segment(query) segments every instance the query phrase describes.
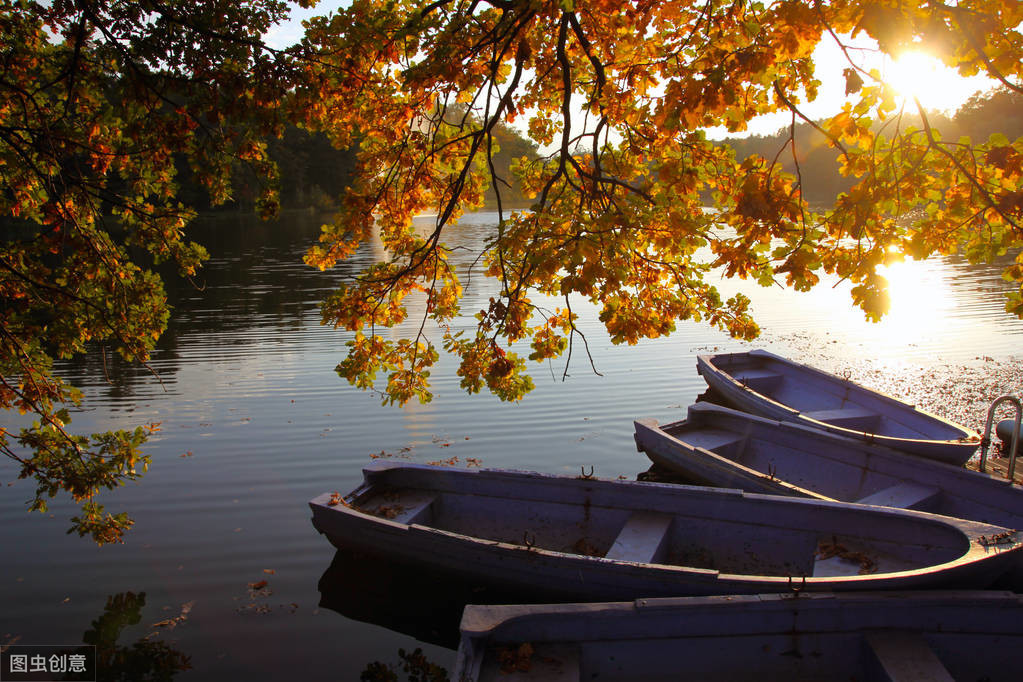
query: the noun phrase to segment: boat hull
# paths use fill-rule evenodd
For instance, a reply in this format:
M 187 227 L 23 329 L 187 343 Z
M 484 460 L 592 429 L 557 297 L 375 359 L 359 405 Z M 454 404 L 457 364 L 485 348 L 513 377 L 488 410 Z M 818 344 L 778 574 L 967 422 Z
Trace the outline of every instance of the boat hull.
M 976 452 L 981 439 L 976 432 L 916 408 L 900 400 L 862 387 L 850 381 L 762 350 L 744 353 L 697 356 L 697 371 L 717 394 L 732 407 L 764 417 L 781 421 L 796 421 L 825 431 L 956 465 L 963 465 Z
M 559 477 L 533 473 L 458 469 L 410 465 L 382 465 L 366 471 L 364 484 L 334 505 L 329 493 L 310 501 L 314 526 L 339 548 L 356 549 L 516 589 L 533 589 L 560 599 L 631 599 L 636 597 L 882 589 L 977 588 L 988 586 L 1013 567 L 1023 547 L 1021 535 L 996 527 L 916 512 L 750 494 L 734 490 Z M 998 546 L 985 544 L 985 538 L 1001 537 Z
M 662 425 L 648 418 L 634 422 L 636 447 L 657 464 L 703 485 L 740 488 L 744 491 L 902 507 L 908 502 L 909 508 L 1012 528 L 1023 528 L 1023 487 L 1001 478 L 817 430 L 798 423 L 775 421 L 709 403 L 698 403 L 689 407 L 686 420 Z M 915 496 L 905 489 L 901 498 L 897 487 L 910 485 L 922 488 Z
M 828 433 L 796 423 L 775 421 L 707 403 L 690 406 L 686 420 L 663 425 L 648 419 L 635 421 L 636 447 L 658 465 L 701 484 L 741 489 L 750 492 L 908 508 L 1011 528 L 1023 528 L 1023 488 L 1004 479 Z M 1023 565 L 1005 585 L 1023 590 Z
M 471 682 L 558 679 L 642 680 L 647 681 L 694 679 L 712 682 L 746 679 L 789 681 L 852 679 L 910 679 L 894 674 L 900 665 L 910 665 L 917 675 L 911 679 L 1015 681 L 1023 665 L 1023 596 L 1001 592 L 949 592 L 765 595 L 635 600 L 628 602 L 525 606 L 467 606 L 462 620 L 461 639 L 453 679 Z

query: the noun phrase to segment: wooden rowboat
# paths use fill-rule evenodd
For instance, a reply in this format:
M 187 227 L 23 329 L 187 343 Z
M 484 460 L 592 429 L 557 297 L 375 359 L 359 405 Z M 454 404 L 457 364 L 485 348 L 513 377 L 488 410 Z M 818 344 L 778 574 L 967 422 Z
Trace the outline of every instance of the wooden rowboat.
M 824 432 L 798 423 L 773 421 L 705 402 L 690 406 L 686 420 L 664 425 L 648 418 L 634 422 L 636 446 L 658 465 L 682 475 L 688 481 L 754 492 L 913 509 L 1012 528 L 1023 528 L 1023 487 L 1004 479 Z M 1011 585 L 1023 588 L 1023 566 L 1012 573 Z
M 766 682 L 853 680 L 936 681 L 977 680 L 1016 682 L 1023 667 L 1023 596 L 1007 592 L 922 591 L 918 592 L 725 596 L 649 599 L 627 602 L 527 606 L 467 606 L 462 619 L 460 644 L 453 679 L 462 682 L 521 682 L 532 680 L 672 681 L 682 679 L 721 682 L 753 679 Z
M 576 478 L 525 472 L 461 469 L 384 462 L 364 471 L 364 483 L 347 496 L 329 492 L 310 501 L 314 526 L 337 547 L 361 550 L 515 588 L 531 589 L 556 595 L 558 599 L 606 600 L 667 596 L 785 592 L 793 589 L 826 591 L 987 587 L 1018 564 L 1023 553 L 1023 534 L 995 526 L 912 511 L 747 493 L 736 490 Z
M 746 491 L 914 509 L 1013 528 L 1023 528 L 1023 487 L 1001 478 L 828 433 L 793 422 L 779 422 L 708 403 L 690 405 L 686 420 L 663 425 L 649 418 L 634 422 L 636 446 L 657 464 L 700 484 L 742 489 Z
M 732 407 L 761 416 L 782 421 L 797 421 L 812 427 L 957 465 L 963 464 L 973 455 L 980 443 L 980 437 L 976 432 L 916 408 L 900 400 L 862 387 L 850 381 L 806 365 L 796 363 L 764 350 L 755 350 L 749 352 L 698 356 L 697 369 L 709 386 Z

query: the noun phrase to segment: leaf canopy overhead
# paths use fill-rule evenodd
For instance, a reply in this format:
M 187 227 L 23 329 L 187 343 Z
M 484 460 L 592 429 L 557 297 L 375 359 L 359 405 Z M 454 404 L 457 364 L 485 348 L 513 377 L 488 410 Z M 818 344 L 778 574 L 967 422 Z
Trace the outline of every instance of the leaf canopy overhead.
M 924 46 L 962 74 L 986 73 L 1009 91 L 1021 92 L 1023 4 L 988 0 L 912 3 L 874 0 L 735 2 L 568 0 L 356 0 L 336 13 L 308 20 L 302 42 L 284 50 L 267 47 L 265 35 L 287 16 L 288 4 L 275 0 L 110 0 L 0 0 L 0 216 L 0 407 L 34 413 L 39 421 L 18 433 L 0 429 L 0 448 L 37 486 L 33 510 L 62 490 L 83 506 L 71 529 L 102 542 L 118 540 L 132 522 L 95 504 L 96 493 L 136 478 L 149 462 L 140 448 L 158 426 L 87 436 L 72 434 L 67 410 L 81 395 L 50 372 L 52 362 L 100 344 L 144 363 L 166 324 L 169 309 L 154 264 L 168 261 L 190 278 L 206 254 L 186 237 L 195 210 L 183 202 L 179 176 L 182 166 L 201 182 L 214 205 L 231 199 L 240 168 L 263 181 L 258 208 L 266 217 L 276 213 L 278 179 L 265 142 L 294 124 L 325 135 L 339 148 L 357 147 L 358 171 L 336 218 L 305 260 L 328 269 L 378 235 L 389 257 L 350 279 L 323 302 L 323 322 L 357 332 L 338 373 L 364 389 L 386 375 L 385 401 L 429 400 L 429 373 L 442 349 L 457 355 L 463 388 L 517 401 L 532 386 L 527 363 L 570 355 L 578 337 L 572 301 L 593 300 L 613 341 L 631 343 L 672 332 L 679 320 L 704 321 L 743 339 L 759 332 L 742 294 L 724 301 L 709 281 L 709 272 L 807 289 L 827 272 L 852 281 L 854 301 L 873 319 L 884 313 L 884 283 L 875 268 L 903 257 L 960 251 L 977 261 L 1021 246 L 1023 139 L 944 140 L 921 109 L 913 126 L 895 94 L 844 40 L 870 36 L 884 54 Z M 852 186 L 825 209 L 806 204 L 794 144 L 782 144 L 774 156 L 737 159 L 728 147 L 706 139 L 705 127 L 742 131 L 753 118 L 774 111 L 814 126 L 835 149 Z M 481 205 L 489 188 L 497 195 L 499 220 L 476 262 L 502 285 L 470 334 L 451 330 L 464 292 L 445 234 L 463 212 Z M 493 162 L 505 124 L 524 130 L 546 153 L 521 157 L 512 167 L 531 209 L 508 210 L 505 172 Z M 816 97 L 822 77 L 842 78 L 849 100 L 827 121 L 810 121 L 801 108 Z M 410 339 L 383 338 L 377 330 L 407 321 L 409 295 L 426 297 L 426 316 Z M 839 44 L 848 58 L 841 74 L 819 74 L 812 55 L 821 40 Z M 427 211 L 438 215 L 431 232 L 414 231 L 411 218 Z M 1023 315 L 1023 299 L 1017 289 L 1008 300 L 1009 313 Z M 1005 274 L 1023 283 L 1023 259 Z M 550 296 L 565 302 L 549 310 L 535 302 Z M 511 350 L 516 343 L 529 344 L 528 358 Z
M 99 492 L 138 478 L 150 462 L 140 449 L 159 424 L 86 436 L 71 432 L 68 406 L 80 403 L 81 393 L 52 374 L 52 360 L 68 358 L 93 346 L 110 347 L 126 359 L 145 363 L 165 327 L 169 313 L 162 281 L 152 266 L 169 262 L 185 277 L 193 277 L 207 253 L 185 235 L 196 211 L 179 201 L 178 164 L 191 168 L 215 205 L 232 197 L 232 170 L 243 166 L 262 178 L 261 211 L 269 216 L 276 211 L 275 170 L 265 154 L 265 136 L 279 134 L 286 119 L 283 107 L 298 74 L 291 55 L 266 49 L 261 34 L 287 15 L 287 4 L 276 0 L 188 2 L 178 0 L 124 2 L 1 0 L 0 5 L 0 367 L 0 408 L 33 414 L 38 420 L 17 432 L 0 427 L 0 451 L 18 464 L 20 477 L 35 480 L 36 492 L 29 509 L 46 511 L 48 499 L 63 491 L 82 506 L 70 530 L 104 543 L 118 540 L 132 522 L 125 513 L 111 514 L 93 500 Z
M 922 125 L 909 124 L 906 107 L 849 41 L 868 36 L 887 55 L 924 46 L 963 75 L 985 73 L 1016 92 L 1020 90 L 1023 6 L 1007 2 L 916 3 L 861 1 L 702 2 L 581 0 L 382 2 L 363 0 L 338 13 L 309 23 L 304 46 L 319 55 L 312 88 L 298 93 L 311 125 L 325 126 L 342 145 L 359 133 L 361 175 L 346 197 L 340 216 L 306 257 L 309 264 L 328 269 L 378 233 L 391 257 L 340 288 L 323 306 L 324 322 L 360 332 L 337 371 L 356 385 L 370 387 L 380 369 L 389 373 L 385 400 L 429 399 L 428 370 L 438 355 L 426 332 L 398 342 L 381 339 L 374 331 L 406 320 L 403 300 L 414 291 L 428 294 L 427 316 L 439 324 L 445 348 L 461 357 L 462 386 L 476 392 L 485 385 L 504 399 L 518 399 L 530 387 L 525 360 L 509 350 L 516 340 L 531 340 L 533 361 L 565 354 L 575 334 L 573 296 L 594 301 L 613 341 L 632 343 L 672 332 L 678 320 L 702 320 L 747 340 L 759 332 L 742 294 L 724 301 L 706 277 L 713 269 L 765 285 L 780 281 L 802 291 L 818 283 L 822 271 L 853 281 L 853 300 L 873 320 L 886 310 L 885 282 L 875 268 L 901 258 L 962 251 L 972 260 L 987 259 L 1020 244 L 1022 142 L 994 136 L 987 140 L 943 140 L 922 109 L 908 105 Z M 514 171 L 534 203 L 529 211 L 499 210 L 499 223 L 481 258 L 486 273 L 501 280 L 501 296 L 478 315 L 478 329 L 469 337 L 447 331 L 462 290 L 443 233 L 462 211 L 480 204 L 484 186 L 504 183 L 491 164 L 494 126 L 514 122 L 551 153 L 542 159 L 521 161 Z M 708 141 L 703 129 L 715 126 L 742 132 L 754 117 L 787 111 L 793 124 L 809 122 L 839 151 L 840 171 L 856 182 L 829 207 L 811 207 L 804 199 L 794 144 L 782 145 L 773 158 L 750 157 L 738 162 L 727 146 Z M 820 83 L 813 52 L 822 41 L 834 41 L 848 58 L 842 72 L 848 99 L 834 117 L 812 122 L 801 109 L 817 97 Z M 416 234 L 410 218 L 434 210 L 438 217 L 431 235 Z M 530 296 L 563 296 L 564 307 L 542 310 Z M 1010 313 L 1023 314 L 1023 300 L 1016 291 L 1007 303 Z M 782 155 L 794 157 L 796 173 L 782 171 Z M 1006 273 L 1019 281 L 1023 264 Z

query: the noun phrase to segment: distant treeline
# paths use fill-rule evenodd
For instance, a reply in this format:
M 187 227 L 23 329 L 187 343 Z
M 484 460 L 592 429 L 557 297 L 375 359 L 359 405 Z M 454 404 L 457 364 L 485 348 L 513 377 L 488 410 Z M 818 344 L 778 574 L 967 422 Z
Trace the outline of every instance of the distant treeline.
M 537 143 L 524 137 L 511 127 L 501 123 L 494 128 L 493 134 L 500 151 L 494 156 L 494 165 L 499 179 L 504 181 L 499 183 L 502 206 L 506 208 L 525 208 L 532 204 L 534 200 L 524 196 L 517 181 L 510 172 L 510 167 L 513 160 L 525 157 L 533 161 L 539 156 Z M 491 186 L 486 193 L 486 207 L 491 208 L 496 207 L 495 187 Z
M 281 206 L 286 209 L 329 210 L 335 208 L 342 191 L 349 183 L 355 168 L 355 150 L 340 150 L 333 147 L 327 137 L 320 133 L 312 133 L 291 125 L 281 138 L 270 138 L 265 141 L 270 156 L 278 165 L 280 200 Z M 260 183 L 266 181 L 241 163 L 235 167 L 232 180 L 232 200 L 223 206 L 211 206 L 207 192 L 196 180 L 186 163 L 178 162 L 179 198 L 184 204 L 194 207 L 201 212 L 251 211 L 260 192 Z
M 296 127 L 288 127 L 283 137 L 266 140 L 270 156 L 278 165 L 280 177 L 280 202 L 283 209 L 333 210 L 337 207 L 341 194 L 350 182 L 355 169 L 355 151 L 350 149 L 337 150 L 323 134 L 309 132 Z M 206 191 L 196 181 L 185 163 L 178 166 L 180 188 L 179 197 L 187 205 L 193 206 L 202 212 L 233 211 L 251 211 L 258 195 L 260 179 L 241 164 L 234 170 L 232 202 L 218 207 L 211 206 Z M 510 171 L 512 160 L 520 157 L 537 158 L 537 145 L 508 126 L 498 125 L 494 131 L 494 139 L 499 150 L 494 157 L 494 164 L 499 178 L 505 181 L 499 184 L 504 207 L 521 207 L 529 204 Z M 487 206 L 496 206 L 496 195 L 492 186 L 486 194 Z
M 1004 89 L 974 95 L 951 117 L 937 113 L 927 114 L 932 127 L 938 129 L 945 140 L 955 140 L 967 135 L 975 142 L 985 141 L 992 133 L 1002 133 L 1011 141 L 1023 135 L 1023 95 Z M 812 203 L 832 203 L 838 194 L 848 189 L 855 183 L 855 179 L 839 175 L 839 152 L 828 144 L 826 138 L 808 124 L 800 123 L 795 128 L 796 149 L 804 197 Z M 785 128 L 772 135 L 730 139 L 726 142 L 734 149 L 739 160 L 755 154 L 771 160 L 777 156 L 785 171 L 794 172 L 795 166 L 790 148 L 782 149 L 788 142 L 790 130 Z M 919 116 L 906 115 L 901 124 L 903 129 L 908 127 L 923 128 Z
M 324 135 L 290 127 L 281 138 L 267 140 L 268 150 L 280 169 L 280 199 L 282 208 L 324 210 L 336 208 L 339 197 L 350 181 L 355 165 L 355 151 L 335 149 Z M 985 140 L 996 131 L 1013 140 L 1023 135 L 1023 95 L 1002 89 L 973 96 L 951 117 L 938 113 L 929 113 L 929 122 L 949 141 L 967 135 L 975 142 Z M 829 146 L 825 137 L 808 124 L 800 123 L 795 128 L 796 149 L 804 195 L 810 203 L 829 203 L 855 183 L 854 179 L 840 176 L 837 150 Z M 505 181 L 499 184 L 504 207 L 524 207 L 532 203 L 522 193 L 510 170 L 512 160 L 524 156 L 531 159 L 538 158 L 537 145 L 509 126 L 499 124 L 493 132 L 499 150 L 493 159 L 498 176 Z M 233 201 L 223 207 L 211 207 L 204 189 L 191 180 L 191 172 L 183 164 L 179 169 L 182 201 L 203 211 L 220 210 L 250 210 L 258 193 L 257 178 L 240 166 L 235 174 Z M 784 169 L 790 172 L 795 170 L 791 149 L 786 148 L 790 131 L 786 127 L 771 135 L 728 139 L 739 160 L 755 154 L 771 159 L 777 156 Z M 901 122 L 902 127 L 922 127 L 919 116 L 906 115 Z M 486 194 L 486 207 L 496 207 L 496 195 L 492 186 Z

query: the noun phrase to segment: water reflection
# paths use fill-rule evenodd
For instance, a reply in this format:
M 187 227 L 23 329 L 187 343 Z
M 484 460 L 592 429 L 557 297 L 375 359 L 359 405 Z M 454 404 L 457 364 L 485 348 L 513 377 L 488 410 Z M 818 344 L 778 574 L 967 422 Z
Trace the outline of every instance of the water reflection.
M 156 639 L 158 632 L 154 631 L 129 644 L 118 644 L 124 629 L 140 623 L 146 600 L 145 593 L 122 592 L 108 597 L 103 612 L 83 635 L 83 643 L 96 647 L 96 670 L 83 675 L 69 673 L 64 679 L 93 679 L 92 672 L 96 674 L 96 682 L 123 681 L 141 682 L 146 680 L 154 682 L 169 682 L 179 673 L 191 669 L 190 657 L 167 643 Z M 162 621 L 152 627 L 173 627 L 187 619 L 187 611 L 173 619 Z
M 380 626 L 415 638 L 420 641 L 454 650 L 458 647 L 460 621 L 465 604 L 545 603 L 555 599 L 555 595 L 545 594 L 540 586 L 528 592 L 515 591 L 496 583 L 488 583 L 436 570 L 424 569 L 421 565 L 391 561 L 369 554 L 347 550 L 338 550 L 329 566 L 319 580 L 320 605 L 351 619 Z
M 403 649 L 398 649 L 398 657 L 401 662 L 400 667 L 409 682 L 449 682 L 449 677 L 446 669 L 429 660 L 421 650 L 418 648 L 411 652 L 407 652 Z M 379 661 L 374 661 L 369 664 L 360 676 L 360 682 L 398 682 L 399 678 L 396 666 Z
M 379 240 L 367 242 L 353 257 L 325 273 L 303 265 L 302 255 L 317 240 L 324 217 L 298 212 L 271 224 L 241 216 L 210 219 L 197 223 L 193 238 L 207 246 L 212 256 L 194 283 L 168 273 L 165 279 L 173 312 L 167 331 L 160 340 L 151 365 L 163 384 L 154 380 L 150 369 L 124 363 L 102 347 L 72 362 L 59 364 L 59 371 L 70 380 L 119 404 L 165 391 L 176 392 L 182 367 L 197 361 L 233 362 L 253 354 L 298 343 L 329 345 L 335 349 L 335 363 L 342 358 L 350 333 L 319 327 L 319 302 L 343 280 L 387 256 Z M 866 322 L 862 312 L 852 305 L 849 283 L 827 276 L 812 292 L 800 293 L 776 287 L 765 289 L 746 281 L 724 280 L 712 282 L 727 296 L 741 291 L 753 299 L 753 311 L 767 338 L 788 333 L 822 332 L 846 343 L 897 359 L 927 361 L 940 351 L 944 362 L 1014 351 L 1023 332 L 1023 322 L 1004 313 L 1004 293 L 1010 288 L 1000 273 L 1014 258 L 1008 254 L 991 263 L 974 265 L 957 256 L 899 263 L 882 271 L 891 284 L 891 309 L 879 325 Z M 477 255 L 492 235 L 496 213 L 480 213 L 465 215 L 458 224 L 446 227 L 445 237 L 464 286 L 463 316 L 454 322 L 455 328 L 474 326 L 474 315 L 497 290 L 497 283 L 485 277 Z M 599 322 L 597 305 L 578 299 L 572 307 L 581 316 L 580 327 L 599 346 L 607 336 Z M 424 312 L 421 299 L 408 299 L 410 329 L 417 328 Z M 415 221 L 422 230 L 430 230 L 433 218 L 424 215 Z M 409 332 L 400 328 L 382 332 L 394 336 Z

